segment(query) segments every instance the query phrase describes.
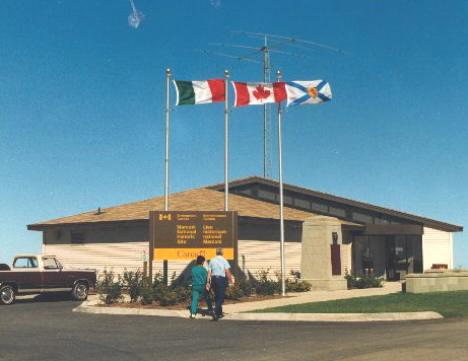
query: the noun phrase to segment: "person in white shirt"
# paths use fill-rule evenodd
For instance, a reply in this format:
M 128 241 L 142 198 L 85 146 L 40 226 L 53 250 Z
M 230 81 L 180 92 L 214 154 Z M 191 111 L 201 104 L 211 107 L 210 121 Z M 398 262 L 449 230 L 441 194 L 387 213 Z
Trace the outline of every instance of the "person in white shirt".
M 228 283 L 234 283 L 234 278 L 230 270 L 230 266 L 228 262 L 223 256 L 223 252 L 222 248 L 217 248 L 216 252 L 216 256 L 210 260 L 208 267 L 208 277 L 207 289 L 213 288 L 215 296 L 215 309 L 213 315 L 213 319 L 217 320 L 223 316 L 222 307 L 224 300 L 225 293 L 225 289 Z

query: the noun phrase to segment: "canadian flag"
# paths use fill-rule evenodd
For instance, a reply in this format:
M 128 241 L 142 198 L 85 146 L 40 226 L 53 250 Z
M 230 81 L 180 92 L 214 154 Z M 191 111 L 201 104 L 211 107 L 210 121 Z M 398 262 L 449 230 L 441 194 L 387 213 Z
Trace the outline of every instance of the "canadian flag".
M 236 82 L 232 82 L 235 94 L 234 106 L 259 105 L 270 103 L 279 103 L 287 98 L 284 82 L 266 83 L 254 83 Z

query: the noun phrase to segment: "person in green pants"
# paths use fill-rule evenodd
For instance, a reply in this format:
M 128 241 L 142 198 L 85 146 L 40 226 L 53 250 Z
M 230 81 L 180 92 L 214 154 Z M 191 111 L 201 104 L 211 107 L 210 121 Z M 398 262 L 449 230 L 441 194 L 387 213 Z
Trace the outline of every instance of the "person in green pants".
M 197 314 L 199 300 L 202 296 L 205 300 L 210 314 L 212 313 L 212 303 L 209 294 L 206 289 L 208 271 L 204 266 L 205 261 L 205 257 L 199 255 L 196 260 L 196 265 L 192 269 L 192 294 L 191 311 L 190 318 L 196 318 Z

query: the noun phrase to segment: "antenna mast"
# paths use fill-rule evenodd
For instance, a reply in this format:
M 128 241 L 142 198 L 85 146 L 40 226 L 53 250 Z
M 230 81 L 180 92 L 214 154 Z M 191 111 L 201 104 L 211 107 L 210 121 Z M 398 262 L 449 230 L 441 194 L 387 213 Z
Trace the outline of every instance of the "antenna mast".
M 264 142 L 264 170 L 263 174 L 265 178 L 271 178 L 272 167 L 271 154 L 271 113 L 270 104 L 264 104 Z M 264 37 L 264 45 L 262 49 L 263 53 L 263 61 L 264 79 L 264 83 L 269 83 L 271 78 L 270 75 L 271 71 L 270 60 L 270 54 L 268 46 L 268 38 L 266 34 Z
M 337 53 L 345 53 L 343 50 L 324 44 L 307 40 L 286 36 L 263 33 L 240 31 L 234 31 L 232 32 L 256 39 L 263 39 L 263 46 L 258 47 L 241 44 L 212 43 L 210 44 L 222 48 L 241 49 L 247 49 L 252 52 L 243 55 L 239 55 L 216 51 L 202 50 L 203 53 L 235 59 L 240 61 L 244 61 L 256 63 L 263 63 L 263 82 L 267 83 L 271 82 L 271 70 L 270 53 L 276 53 L 291 56 L 298 58 L 310 58 L 307 54 L 302 51 L 316 49 L 326 50 Z M 264 123 L 263 138 L 264 142 L 263 153 L 263 176 L 266 178 L 272 178 L 272 166 L 271 153 L 272 149 L 271 140 L 271 104 L 264 104 Z M 300 53 L 279 50 L 284 47 L 294 47 L 301 50 Z M 259 61 L 259 54 L 263 54 L 263 62 Z

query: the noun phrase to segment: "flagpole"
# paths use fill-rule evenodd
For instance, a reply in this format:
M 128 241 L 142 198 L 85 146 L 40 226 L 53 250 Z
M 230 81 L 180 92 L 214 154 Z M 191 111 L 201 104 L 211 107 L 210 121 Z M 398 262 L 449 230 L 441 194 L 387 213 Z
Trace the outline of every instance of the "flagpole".
M 167 67 L 166 72 L 166 105 L 165 112 L 166 118 L 165 141 L 165 180 L 164 193 L 165 199 L 164 206 L 164 210 L 168 212 L 169 206 L 169 145 L 170 123 L 170 87 L 171 69 Z
M 281 271 L 281 288 L 282 296 L 286 296 L 285 277 L 285 261 L 284 246 L 285 240 L 284 217 L 284 208 L 283 185 L 283 173 L 282 150 L 282 112 L 281 103 L 278 103 L 278 150 L 279 172 L 279 185 L 280 207 L 280 249 Z M 277 81 L 280 82 L 282 78 L 281 70 L 277 70 Z
M 224 206 L 224 210 L 227 212 L 229 209 L 229 175 L 228 171 L 229 167 L 229 116 L 228 93 L 228 89 L 229 71 L 225 69 L 224 73 L 225 83 L 225 92 L 224 115 L 224 127 L 225 125 L 224 134 L 224 166 L 225 192 Z
M 164 210 L 167 211 L 169 210 L 169 160 L 170 126 L 170 89 L 171 69 L 167 67 L 166 72 L 166 106 L 165 110 L 166 118 L 165 143 L 165 179 L 164 196 L 165 194 Z M 163 260 L 163 280 L 167 285 L 168 281 L 168 260 Z

